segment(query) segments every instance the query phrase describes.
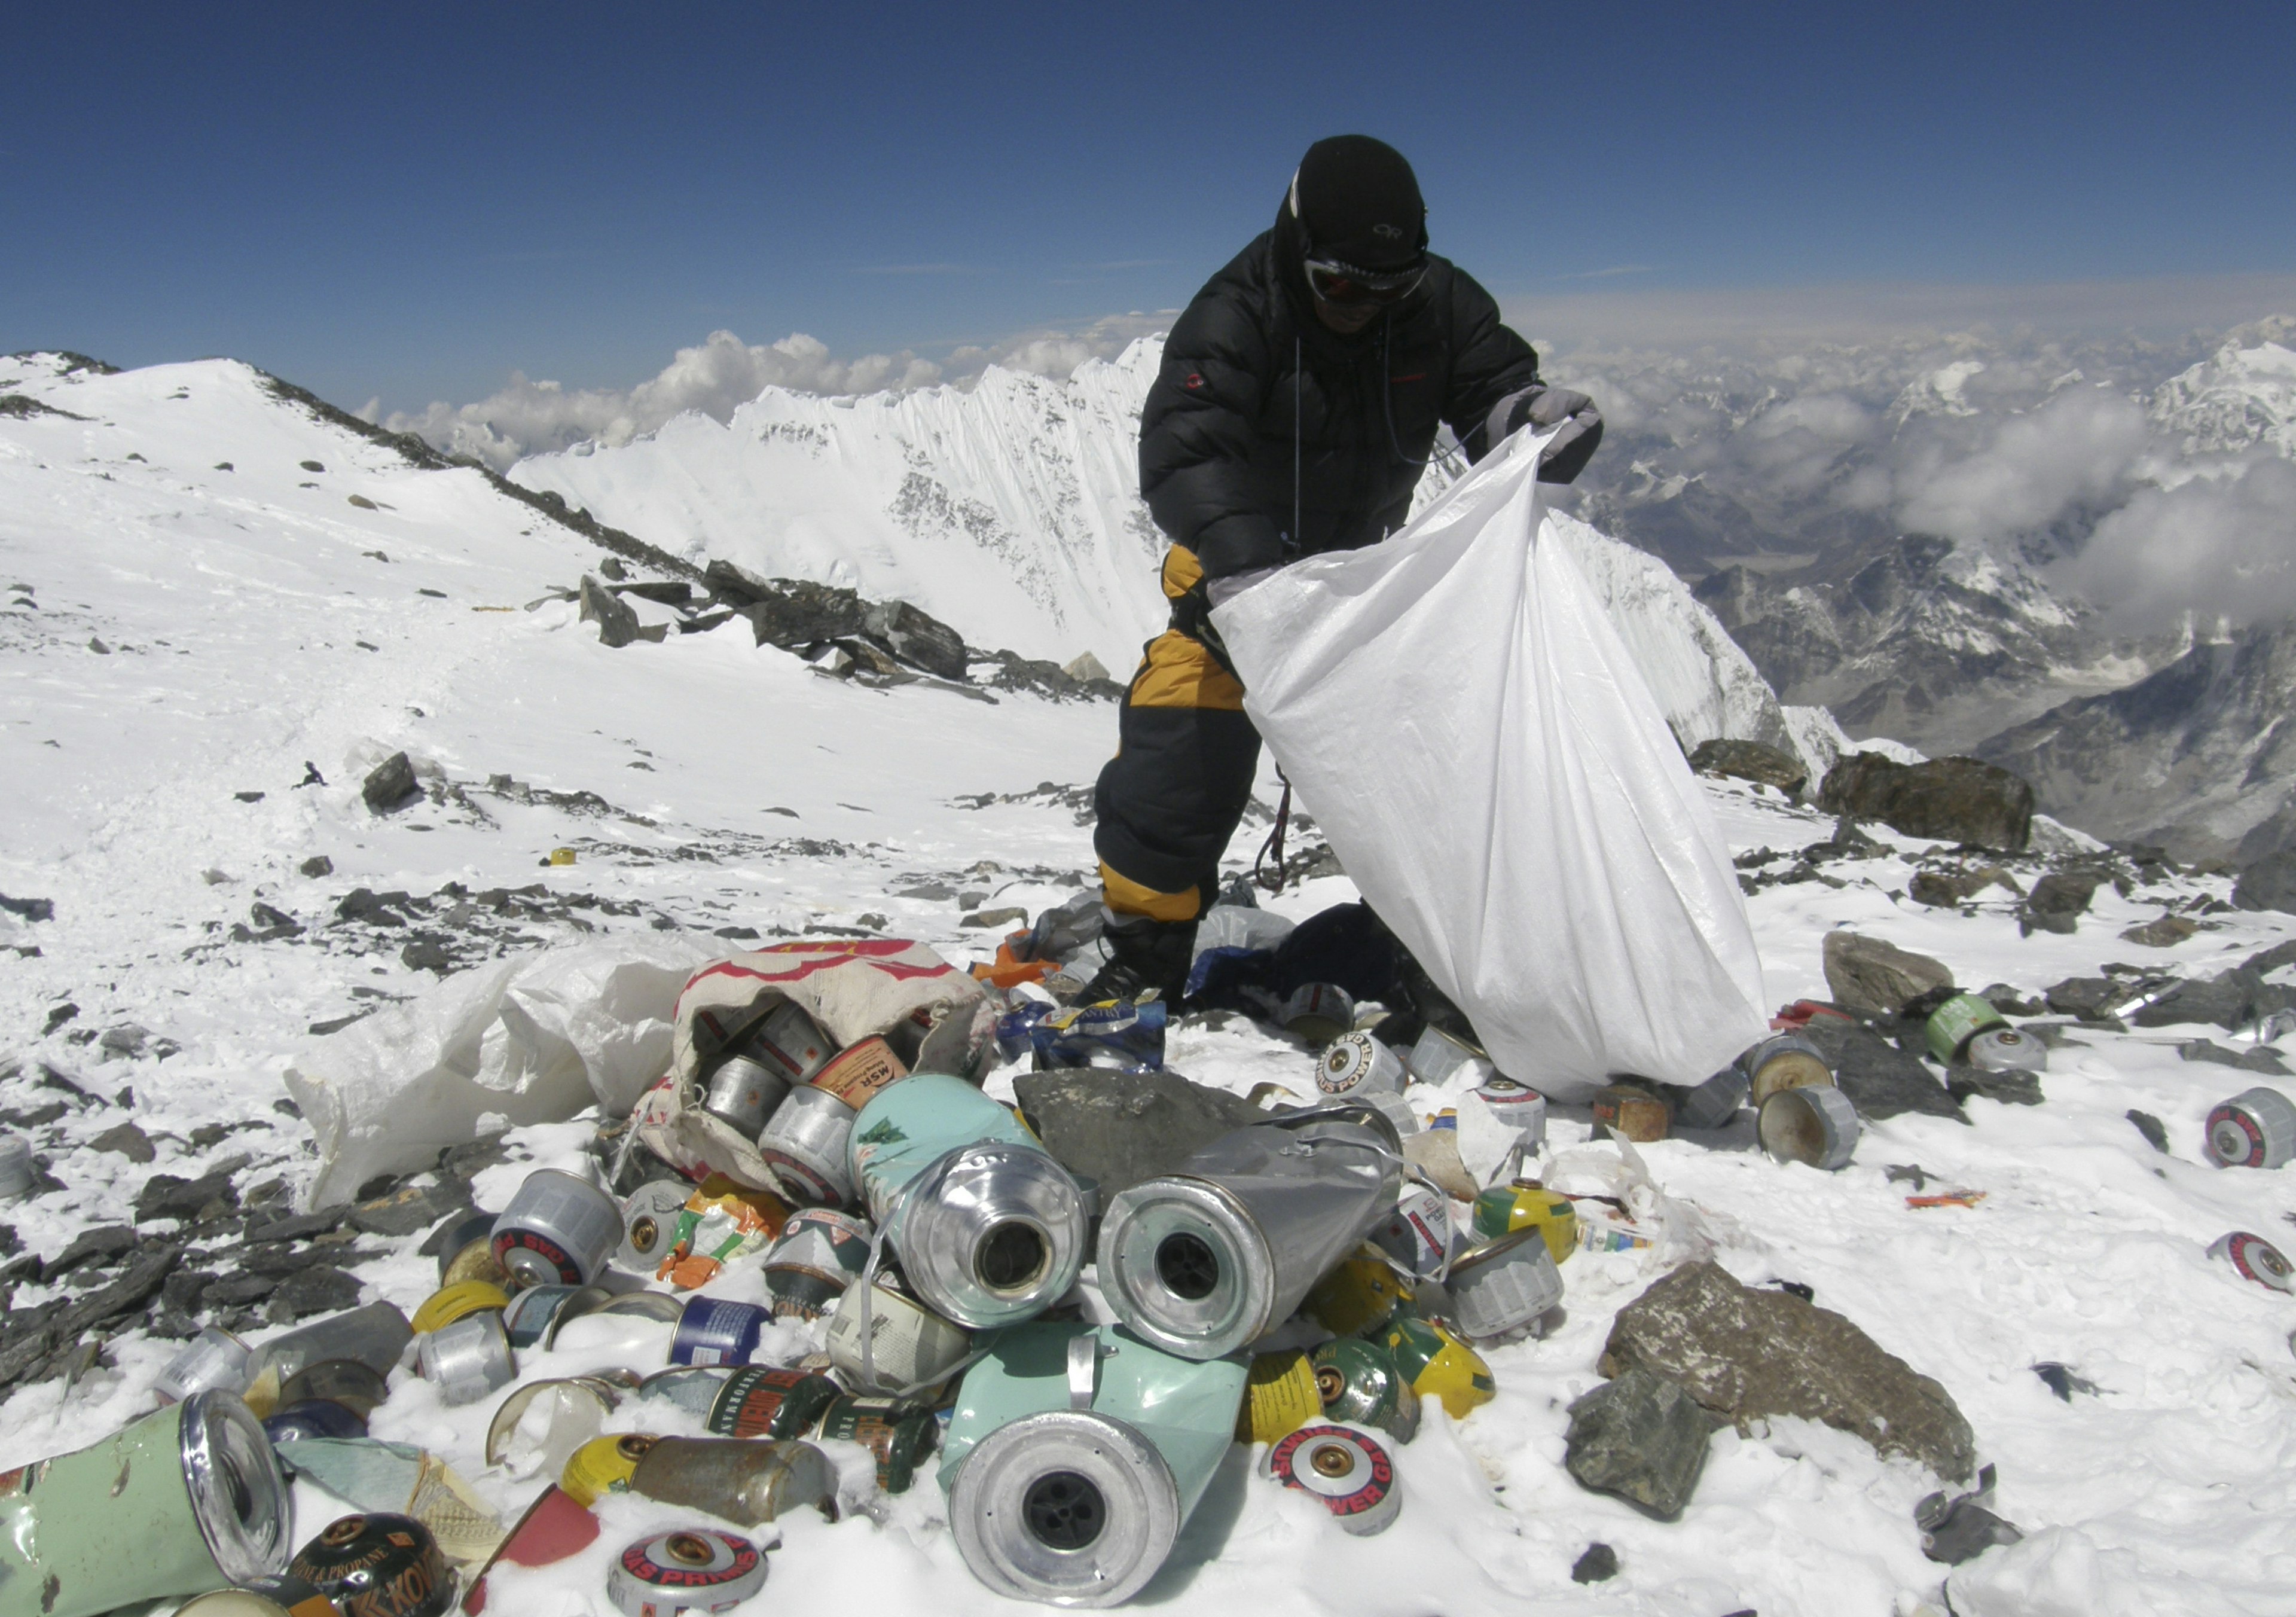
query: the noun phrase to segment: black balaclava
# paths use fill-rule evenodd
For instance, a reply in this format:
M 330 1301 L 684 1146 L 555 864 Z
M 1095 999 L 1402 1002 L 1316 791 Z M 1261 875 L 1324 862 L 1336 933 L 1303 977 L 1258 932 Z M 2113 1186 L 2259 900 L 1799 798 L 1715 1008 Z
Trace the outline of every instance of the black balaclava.
M 1336 337 L 1306 318 L 1310 301 L 1303 269 L 1308 251 L 1374 271 L 1405 267 L 1426 250 L 1425 209 L 1414 175 L 1403 155 L 1379 140 L 1365 135 L 1340 135 L 1316 142 L 1303 157 L 1280 209 L 1274 240 L 1275 271 L 1286 300 L 1303 318 L 1302 326 L 1314 346 L 1352 349 L 1361 342 Z

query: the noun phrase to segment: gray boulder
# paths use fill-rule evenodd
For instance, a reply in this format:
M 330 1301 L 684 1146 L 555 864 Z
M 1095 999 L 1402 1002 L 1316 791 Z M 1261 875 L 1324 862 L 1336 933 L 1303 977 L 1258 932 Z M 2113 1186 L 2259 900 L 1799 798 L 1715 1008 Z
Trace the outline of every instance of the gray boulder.
M 2251 910 L 2272 909 L 2296 915 L 2296 849 L 2277 851 L 2248 865 L 2237 876 L 2231 899 L 2237 908 Z
M 799 651 L 824 642 L 852 637 L 863 632 L 868 606 L 856 592 L 808 581 L 779 580 L 758 589 L 748 610 L 757 644 L 771 644 L 787 650 Z M 709 579 L 718 582 L 715 562 Z
M 864 618 L 864 633 L 897 656 L 938 677 L 955 681 L 965 680 L 969 658 L 964 640 L 955 629 L 906 602 L 895 601 L 870 605 Z
M 640 638 L 641 627 L 635 611 L 609 588 L 587 573 L 582 579 L 578 594 L 580 620 L 597 623 L 601 644 L 616 649 L 628 644 Z
M 1974 1433 L 1944 1388 L 1882 1349 L 1845 1317 L 1783 1291 L 1747 1288 L 1710 1260 L 1687 1265 L 1659 1281 L 1617 1316 L 1599 1366 L 1603 1374 L 1618 1377 L 1637 1368 L 1677 1383 L 1707 1410 L 1736 1423 L 1787 1416 L 1815 1420 L 1863 1438 L 1882 1454 L 1910 1457 L 1949 1482 L 1965 1482 L 1976 1469 Z
M 2079 916 L 2087 912 L 2102 877 L 2094 873 L 2058 871 L 2044 875 L 2034 884 L 2020 910 L 2021 934 L 2030 936 L 2033 931 L 2041 930 L 2066 935 L 2074 932 Z
M 1169 1170 L 1194 1150 L 1236 1129 L 1267 1121 L 1268 1113 L 1242 1096 L 1193 1082 L 1170 1071 L 1135 1072 L 1081 1069 L 1029 1073 L 1015 1079 L 1014 1089 L 1023 1114 L 1052 1156 L 1071 1172 L 1098 1180 L 1103 1205 L 1126 1187 Z
M 378 814 L 388 814 L 407 802 L 419 790 L 414 768 L 407 754 L 402 751 L 390 756 L 369 772 L 363 782 L 362 797 L 372 812 Z
M 1818 802 L 1825 810 L 1887 825 L 1906 835 L 1946 840 L 2004 851 L 2022 851 L 2029 841 L 2034 803 L 2031 785 L 2010 771 L 1966 757 L 1947 758 L 1908 766 L 1872 752 L 1860 752 L 1837 761 L 1821 784 Z
M 1864 1121 L 1874 1122 L 1909 1112 L 1965 1120 L 1957 1103 L 1922 1061 L 1863 1023 L 1838 1017 L 1814 1016 L 1801 1032 L 1817 1047 L 1836 1075 L 1836 1083 Z
M 1953 972 L 1939 961 L 1860 934 L 1839 930 L 1826 933 L 1822 945 L 1824 971 L 1833 1002 L 1856 1014 L 1883 1018 L 1896 1017 L 1906 1004 L 1931 991 L 1954 986 Z
M 1716 738 L 1701 743 L 1690 754 L 1689 760 L 1693 771 L 1745 780 L 1774 787 L 1790 795 L 1799 794 L 1808 781 L 1808 770 L 1799 759 L 1775 748 L 1750 741 Z
M 1706 1460 L 1712 1423 L 1697 1400 L 1681 1386 L 1636 1367 L 1590 1391 L 1570 1405 L 1565 1465 L 1584 1488 L 1620 1497 L 1654 1518 L 1669 1521 L 1677 1518 L 1693 1494 Z

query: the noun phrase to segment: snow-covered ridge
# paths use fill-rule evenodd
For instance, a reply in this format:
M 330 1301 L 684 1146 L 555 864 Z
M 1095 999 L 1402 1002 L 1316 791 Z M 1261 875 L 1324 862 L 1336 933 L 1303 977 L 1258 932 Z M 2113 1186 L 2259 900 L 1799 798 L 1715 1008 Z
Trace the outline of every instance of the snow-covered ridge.
M 1120 676 L 1167 618 L 1154 571 L 1164 545 L 1137 493 L 1138 412 L 1161 358 L 1161 338 L 1136 341 L 1114 362 L 1086 361 L 1067 382 L 992 368 L 969 390 L 948 387 L 832 398 L 770 387 L 722 425 L 701 414 L 684 415 L 652 436 L 615 448 L 591 445 L 521 461 L 510 475 L 694 562 L 723 558 L 760 575 L 808 579 L 911 602 L 956 627 L 968 639 L 1062 661 L 1088 648 Z M 1721 735 L 1797 750 L 1826 725 L 1789 726 L 1775 694 L 1715 617 L 1661 562 L 1565 515 L 1559 529 L 1627 637 L 1685 747 Z M 1821 746 L 1806 761 L 1820 774 L 1831 758 Z

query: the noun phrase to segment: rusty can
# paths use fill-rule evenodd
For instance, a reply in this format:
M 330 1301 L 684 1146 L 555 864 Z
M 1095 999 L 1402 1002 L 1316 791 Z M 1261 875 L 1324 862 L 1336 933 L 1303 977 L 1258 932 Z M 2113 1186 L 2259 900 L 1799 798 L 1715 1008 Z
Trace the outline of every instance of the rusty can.
M 1610 1129 L 1633 1143 L 1647 1143 L 1665 1138 L 1670 1128 L 1669 1108 L 1664 1099 L 1634 1084 L 1613 1084 L 1598 1090 L 1589 1102 L 1595 1125 Z
M 681 1366 L 740 1366 L 749 1364 L 756 1351 L 762 1331 L 771 1322 L 771 1311 L 757 1305 L 698 1295 L 684 1303 L 669 1352 L 670 1364 Z
M 580 1445 L 566 1461 L 559 1478 L 558 1487 L 586 1510 L 608 1493 L 627 1491 L 629 1477 L 639 1461 L 660 1439 L 642 1432 L 603 1435 Z
M 1409 1079 L 1401 1056 L 1367 1031 L 1349 1030 L 1340 1033 L 1320 1056 L 1316 1075 L 1316 1088 L 1324 1096 L 1338 1097 L 1371 1092 L 1400 1093 Z
M 809 1084 L 794 1087 L 772 1116 L 757 1140 L 759 1153 L 792 1201 L 801 1204 L 840 1206 L 852 1200 L 853 1188 L 846 1160 L 856 1110 L 828 1089 Z
M 2228 1261 L 2244 1279 L 2284 1292 L 2296 1292 L 2296 1269 L 2278 1249 L 2251 1232 L 2233 1232 L 2221 1237 L 2208 1249 L 2210 1255 Z
M 2259 1086 L 2220 1103 L 2207 1114 L 2205 1141 L 2207 1155 L 2218 1166 L 2269 1169 L 2280 1167 L 2296 1154 L 2296 1105 L 2276 1090 Z
M 936 1385 L 955 1371 L 971 1352 L 971 1336 L 965 1330 L 889 1285 L 882 1274 L 873 1285 L 857 1278 L 840 1300 L 827 1333 L 827 1349 L 833 1367 L 854 1390 L 863 1393 L 901 1395 Z
M 1328 1045 L 1352 1030 L 1356 1014 L 1355 999 L 1344 989 L 1331 983 L 1309 982 L 1296 988 L 1281 1004 L 1278 1019 L 1289 1032 L 1316 1046 Z
M 1564 1285 L 1542 1230 L 1524 1227 L 1474 1248 L 1454 1263 L 1444 1283 L 1460 1333 L 1471 1341 L 1488 1341 L 1532 1326 L 1562 1301 Z
M 914 1482 L 917 1466 L 932 1453 L 939 1435 L 939 1421 L 931 1410 L 904 1400 L 887 1397 L 839 1397 L 822 1415 L 815 1435 L 820 1438 L 853 1441 L 870 1450 L 876 1458 L 876 1484 L 888 1495 L 906 1492 Z
M 1438 1275 L 1449 1256 L 1454 1227 L 1448 1198 L 1414 1181 L 1402 1187 L 1394 1214 L 1371 1233 L 1370 1239 L 1391 1260 L 1422 1280 Z
M 808 1506 L 833 1521 L 837 1514 L 835 1471 L 822 1450 L 804 1441 L 762 1439 L 661 1438 L 649 1448 L 629 1476 L 628 1490 L 635 1495 L 696 1510 L 742 1525 L 759 1526 Z
M 153 1386 L 160 1404 L 175 1403 L 198 1391 L 217 1388 L 236 1394 L 243 1392 L 253 1380 L 256 1352 L 236 1335 L 217 1326 L 205 1327 L 166 1365 Z
M 1776 1089 L 1762 1103 L 1758 1117 L 1758 1133 L 1764 1150 L 1780 1161 L 1801 1162 L 1830 1172 L 1849 1163 L 1861 1129 L 1854 1108 L 1846 1095 L 1827 1084 Z
M 610 1195 L 584 1178 L 556 1170 L 537 1170 L 528 1176 L 496 1221 L 492 1239 L 494 1252 L 515 1286 L 553 1283 L 579 1286 L 594 1282 L 619 1245 L 623 1234 L 621 1210 Z
M 1358 1338 L 1341 1338 L 1320 1345 L 1310 1357 L 1323 1418 L 1379 1428 L 1405 1443 L 1415 1437 L 1421 1417 L 1421 1398 L 1383 1344 Z
M 722 1121 L 745 1137 L 754 1139 L 791 1088 L 791 1080 L 749 1055 L 737 1051 L 723 1056 L 710 1071 L 703 1086 L 700 1109 Z
M 1383 1531 L 1397 1518 L 1401 1504 L 1400 1482 L 1382 1435 L 1360 1426 L 1341 1422 L 1317 1421 L 1293 1432 L 1271 1448 L 1266 1465 L 1267 1475 L 1284 1486 L 1307 1492 L 1325 1506 L 1342 1530 L 1354 1536 L 1369 1536 Z
M 722 1437 L 791 1439 L 807 1435 L 824 1411 L 841 1395 L 841 1389 L 825 1375 L 797 1369 L 749 1367 L 735 1370 L 718 1389 L 708 1410 L 704 1424 L 710 1432 Z
M 813 1076 L 810 1086 L 839 1099 L 857 1113 L 883 1090 L 907 1075 L 907 1069 L 883 1038 L 871 1037 L 841 1050 Z
M 472 1402 L 488 1396 L 516 1377 L 515 1359 L 504 1327 L 501 1311 L 486 1310 L 470 1315 L 417 1338 L 419 1373 L 439 1389 L 442 1402 L 454 1406 Z
M 1272 1444 L 1304 1424 L 1320 1417 L 1324 1409 L 1315 1369 L 1306 1351 L 1287 1350 L 1255 1356 L 1250 1362 L 1244 1399 L 1238 1412 L 1235 1434 L 1239 1442 Z
M 869 1227 L 857 1217 L 831 1209 L 815 1208 L 793 1211 L 764 1260 L 765 1277 L 775 1317 L 816 1320 L 860 1274 L 866 1263 L 870 1237 Z
M 430 1528 L 412 1516 L 376 1513 L 340 1517 L 300 1549 L 288 1570 L 334 1602 L 349 1617 L 439 1617 L 454 1605 L 458 1583 Z
M 1787 1033 L 1766 1038 L 1742 1052 L 1736 1063 L 1748 1079 L 1751 1104 L 1759 1111 L 1773 1094 L 1786 1088 L 1833 1086 L 1833 1075 L 1818 1047 L 1803 1036 Z
M 623 1239 L 612 1260 L 617 1268 L 652 1279 L 662 1261 L 668 1257 L 675 1242 L 679 1216 L 694 1192 L 694 1186 L 683 1178 L 660 1178 L 640 1185 L 623 1203 Z
M 707 1528 L 691 1527 L 650 1535 L 627 1547 L 616 1560 L 608 1578 L 607 1596 L 625 1617 L 677 1617 L 684 1613 L 725 1613 L 752 1599 L 767 1580 L 767 1561 L 754 1544 L 741 1536 Z

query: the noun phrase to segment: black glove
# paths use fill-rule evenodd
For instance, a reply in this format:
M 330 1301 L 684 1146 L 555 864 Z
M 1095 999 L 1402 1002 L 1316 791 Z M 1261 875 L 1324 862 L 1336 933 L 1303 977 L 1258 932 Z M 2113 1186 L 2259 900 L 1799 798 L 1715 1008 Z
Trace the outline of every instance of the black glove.
M 1541 453 L 1538 480 L 1560 484 L 1570 484 L 1587 464 L 1601 441 L 1603 422 L 1591 398 L 1582 392 L 1536 383 L 1501 400 L 1492 410 L 1487 427 L 1487 441 L 1494 447 L 1514 431 L 1529 425 L 1542 430 L 1561 428 Z

